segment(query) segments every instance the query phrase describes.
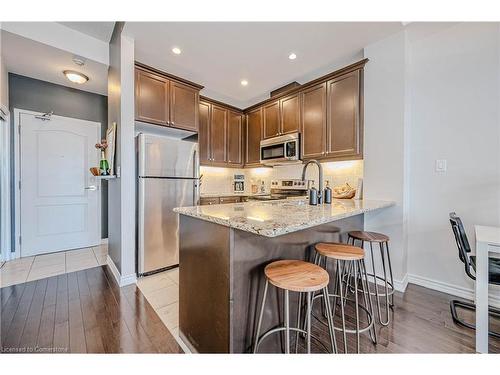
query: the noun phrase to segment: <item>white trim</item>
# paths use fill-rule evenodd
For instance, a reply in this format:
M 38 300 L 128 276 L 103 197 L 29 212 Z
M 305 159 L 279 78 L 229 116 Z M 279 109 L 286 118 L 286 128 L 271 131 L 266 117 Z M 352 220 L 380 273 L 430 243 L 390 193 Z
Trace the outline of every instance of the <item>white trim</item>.
M 14 221 L 15 225 L 14 236 L 14 248 L 15 252 L 11 254 L 10 260 L 16 259 L 21 257 L 21 250 L 19 242 L 21 223 L 21 209 L 19 183 L 21 175 L 20 154 L 20 134 L 19 130 L 20 122 L 20 114 L 27 114 L 37 116 L 43 115 L 43 112 L 40 112 L 14 108 L 13 112 L 14 114 L 14 150 L 13 148 L 14 156 L 14 198 L 13 196 L 14 204 Z M 98 133 L 100 138 L 102 124 L 96 121 L 84 120 L 72 117 L 53 115 L 54 118 L 64 118 L 74 120 L 82 121 L 95 124 L 98 126 Z M 101 202 L 101 186 L 98 179 L 99 186 L 98 203 L 98 222 L 99 230 L 102 229 L 101 216 L 102 203 Z
M 408 282 L 414 284 L 445 293 L 469 300 L 474 300 L 474 293 L 473 289 L 471 289 L 455 285 L 432 279 L 416 275 L 408 274 Z M 500 297 L 489 295 L 489 305 L 500 307 Z
M 137 280 L 137 278 L 136 274 L 132 274 L 124 276 L 121 276 L 121 275 L 112 259 L 111 258 L 108 253 L 107 258 L 107 264 L 109 267 L 118 285 L 121 287 L 128 285 L 135 284 Z
M 404 293 L 408 285 L 408 274 L 405 274 L 402 280 L 394 280 L 394 286 L 395 290 L 400 292 Z
M 103 245 L 107 245 L 108 243 L 108 238 L 102 238 L 101 240 L 101 244 Z
M 0 214 L 0 262 L 10 260 L 12 255 L 11 250 L 12 241 L 11 240 L 11 187 L 11 170 L 10 166 L 11 158 L 10 135 L 10 115 L 8 110 L 2 105 L 0 105 L 0 123 L 4 123 L 0 130 L 1 134 L 0 136 L 1 144 L 0 161 L 1 165 L 0 170 L 0 188 L 2 212 Z

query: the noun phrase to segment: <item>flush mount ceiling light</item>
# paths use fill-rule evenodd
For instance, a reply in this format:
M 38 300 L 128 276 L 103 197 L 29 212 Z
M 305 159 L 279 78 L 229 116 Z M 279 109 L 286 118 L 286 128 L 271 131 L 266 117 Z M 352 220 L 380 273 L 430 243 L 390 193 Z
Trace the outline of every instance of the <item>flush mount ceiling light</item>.
M 248 85 L 248 81 L 246 80 L 241 80 L 241 82 L 240 82 L 242 86 L 247 86 Z
M 172 50 L 173 53 L 177 55 L 181 54 L 181 52 L 182 52 L 180 48 L 176 47 L 173 47 Z
M 70 70 L 66 70 L 62 72 L 66 77 L 69 80 L 74 83 L 81 84 L 85 83 L 90 79 L 85 75 L 76 71 Z
M 290 60 L 295 60 L 297 57 L 298 56 L 294 53 L 290 53 L 288 57 Z

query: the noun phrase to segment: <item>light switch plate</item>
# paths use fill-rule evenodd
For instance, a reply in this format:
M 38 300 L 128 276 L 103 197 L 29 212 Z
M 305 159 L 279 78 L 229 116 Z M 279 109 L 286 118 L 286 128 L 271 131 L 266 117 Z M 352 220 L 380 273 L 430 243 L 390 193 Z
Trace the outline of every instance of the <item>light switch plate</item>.
M 443 159 L 437 159 L 435 165 L 435 171 L 438 172 L 446 172 L 447 168 L 447 160 Z

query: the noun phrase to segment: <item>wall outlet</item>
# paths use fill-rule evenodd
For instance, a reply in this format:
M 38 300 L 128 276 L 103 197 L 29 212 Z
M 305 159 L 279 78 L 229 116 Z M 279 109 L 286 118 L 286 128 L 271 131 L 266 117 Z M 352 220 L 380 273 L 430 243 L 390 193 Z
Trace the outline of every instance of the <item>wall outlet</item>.
M 435 163 L 435 171 L 441 173 L 446 172 L 447 168 L 447 160 L 443 159 L 437 159 Z

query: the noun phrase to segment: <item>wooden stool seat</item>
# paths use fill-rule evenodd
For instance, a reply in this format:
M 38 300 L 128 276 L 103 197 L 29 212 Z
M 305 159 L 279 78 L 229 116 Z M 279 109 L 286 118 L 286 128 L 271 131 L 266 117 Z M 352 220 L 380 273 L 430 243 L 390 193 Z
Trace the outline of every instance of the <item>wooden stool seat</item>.
M 314 264 L 308 262 L 297 260 L 281 260 L 270 263 L 266 266 L 264 271 L 267 278 L 272 285 L 287 290 L 297 292 L 312 292 L 321 290 L 329 284 L 329 275 L 326 270 Z
M 364 259 L 364 251 L 362 248 L 342 243 L 318 243 L 315 247 L 316 251 L 320 254 L 326 257 L 341 260 L 351 261 Z
M 387 235 L 379 233 L 366 231 L 352 231 L 348 233 L 348 237 L 349 236 L 357 240 L 369 242 L 387 242 L 389 241 L 389 237 Z

